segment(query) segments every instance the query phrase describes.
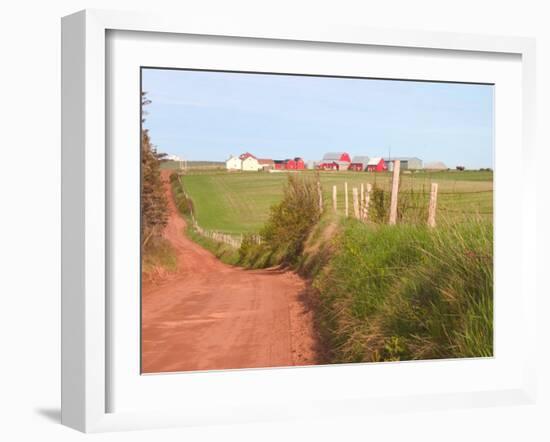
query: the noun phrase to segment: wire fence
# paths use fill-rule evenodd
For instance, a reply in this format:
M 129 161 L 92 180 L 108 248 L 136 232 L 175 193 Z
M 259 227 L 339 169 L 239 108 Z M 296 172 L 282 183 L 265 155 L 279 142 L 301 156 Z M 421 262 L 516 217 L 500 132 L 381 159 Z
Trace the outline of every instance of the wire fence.
M 376 184 L 369 184 L 353 182 L 349 185 L 346 181 L 341 185 L 332 185 L 331 192 L 324 192 L 324 197 L 332 198 L 332 208 L 334 212 L 343 214 L 347 217 L 353 217 L 375 223 L 407 223 L 435 225 L 436 212 L 440 212 L 442 219 L 446 222 L 459 221 L 466 217 L 485 217 L 493 215 L 493 189 L 458 190 L 455 188 L 439 191 L 439 184 L 435 182 L 430 183 L 430 188 L 412 188 L 400 185 L 397 177 L 397 187 L 385 182 L 382 187 Z M 370 194 L 365 196 L 368 187 Z M 360 194 L 360 199 L 355 195 Z
M 200 226 L 193 215 L 192 216 L 193 228 L 195 232 L 204 237 L 219 242 L 227 244 L 234 248 L 240 248 L 244 240 L 245 236 L 244 234 L 237 235 L 224 232 L 220 231 L 205 229 Z M 249 240 L 259 245 L 262 241 L 261 236 L 257 234 L 250 234 L 246 235 Z

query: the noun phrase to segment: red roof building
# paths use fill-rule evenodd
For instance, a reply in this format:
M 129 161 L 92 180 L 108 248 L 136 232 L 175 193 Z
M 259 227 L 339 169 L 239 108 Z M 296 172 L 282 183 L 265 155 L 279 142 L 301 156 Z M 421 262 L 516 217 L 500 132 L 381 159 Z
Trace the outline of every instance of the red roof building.
M 295 160 L 291 159 L 286 159 L 285 162 L 285 169 L 290 170 L 295 170 L 296 168 L 296 164 Z
M 254 155 L 248 152 L 246 152 L 242 154 L 239 157 L 239 159 L 244 160 L 249 157 L 251 157 L 255 159 L 257 159 Z
M 302 158 L 298 157 L 294 158 L 294 159 L 296 167 L 296 170 L 304 170 L 305 168 L 305 164 Z
M 384 160 L 384 159 L 379 157 L 375 157 L 370 159 L 367 165 L 367 171 L 372 172 L 382 172 L 387 171 L 387 164 Z

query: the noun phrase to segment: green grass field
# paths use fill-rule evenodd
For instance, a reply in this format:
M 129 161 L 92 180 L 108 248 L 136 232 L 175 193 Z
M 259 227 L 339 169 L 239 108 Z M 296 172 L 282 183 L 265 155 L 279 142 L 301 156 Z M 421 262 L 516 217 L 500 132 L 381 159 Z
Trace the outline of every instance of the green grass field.
M 287 179 L 287 173 L 203 171 L 192 171 L 182 177 L 184 186 L 194 203 L 197 221 L 203 228 L 234 234 L 258 232 L 267 219 L 270 207 L 280 201 L 284 184 Z M 410 174 L 404 173 L 401 177 L 401 189 L 404 194 L 413 190 L 423 205 L 427 204 L 431 181 L 439 182 L 438 217 L 450 219 L 460 216 L 480 214 L 484 217 L 492 217 L 493 207 L 493 173 L 485 171 L 420 172 Z M 326 206 L 332 206 L 332 186 L 336 185 L 338 189 L 338 210 L 343 213 L 344 209 L 344 183 L 348 182 L 350 211 L 352 210 L 352 188 L 369 182 L 389 191 L 391 183 L 391 173 L 329 172 L 319 172 Z M 310 175 L 315 172 L 305 171 L 297 173 Z

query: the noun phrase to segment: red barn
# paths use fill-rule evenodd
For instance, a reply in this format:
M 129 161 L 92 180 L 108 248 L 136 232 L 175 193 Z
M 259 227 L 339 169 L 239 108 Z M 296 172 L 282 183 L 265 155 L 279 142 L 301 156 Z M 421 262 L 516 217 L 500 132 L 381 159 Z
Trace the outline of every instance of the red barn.
M 326 170 L 339 170 L 339 164 L 333 161 L 334 162 L 330 162 L 322 161 L 318 166 L 319 169 Z
M 283 160 L 274 160 L 274 169 L 279 170 L 284 170 L 285 168 L 285 161 Z
M 305 164 L 302 158 L 298 157 L 294 158 L 294 159 L 296 167 L 295 166 L 296 170 L 304 170 L 305 168 Z
M 383 158 L 379 157 L 375 157 L 370 159 L 367 165 L 367 171 L 372 172 L 380 172 L 387 171 L 387 165 Z
M 285 162 L 285 168 L 288 170 L 295 170 L 296 168 L 296 161 L 292 159 L 286 159 Z

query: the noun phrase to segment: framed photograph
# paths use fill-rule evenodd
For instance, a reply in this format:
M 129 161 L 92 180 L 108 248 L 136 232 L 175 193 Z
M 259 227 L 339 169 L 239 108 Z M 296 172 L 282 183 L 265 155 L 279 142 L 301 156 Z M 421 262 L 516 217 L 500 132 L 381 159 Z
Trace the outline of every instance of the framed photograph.
M 244 23 L 220 23 L 104 11 L 83 11 L 62 19 L 62 74 L 62 423 L 85 432 L 256 421 L 526 403 L 534 402 L 536 387 L 533 362 L 536 294 L 534 285 L 535 195 L 522 178 L 536 160 L 534 137 L 534 40 L 521 38 L 331 27 L 257 27 Z

